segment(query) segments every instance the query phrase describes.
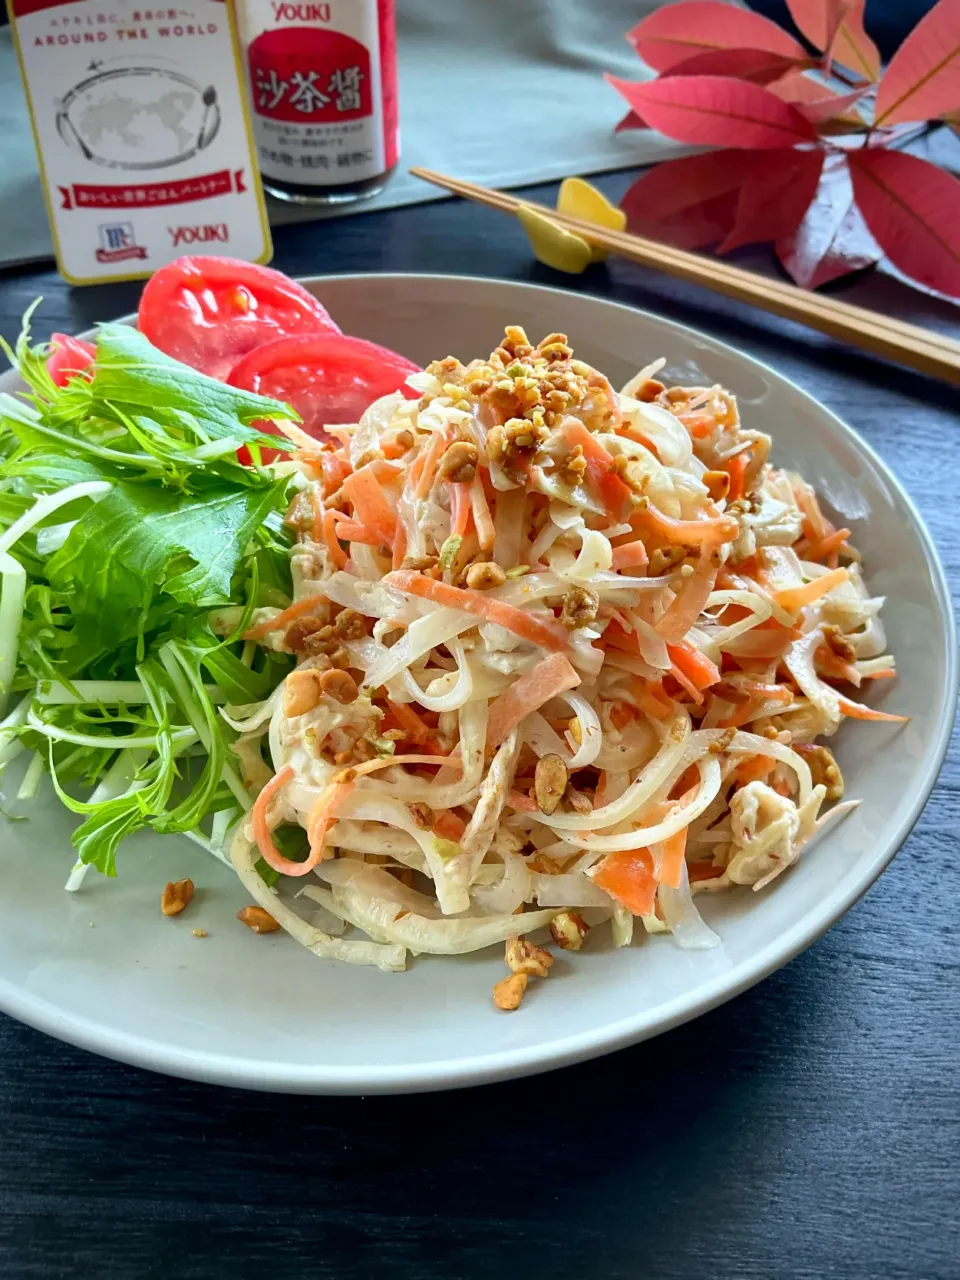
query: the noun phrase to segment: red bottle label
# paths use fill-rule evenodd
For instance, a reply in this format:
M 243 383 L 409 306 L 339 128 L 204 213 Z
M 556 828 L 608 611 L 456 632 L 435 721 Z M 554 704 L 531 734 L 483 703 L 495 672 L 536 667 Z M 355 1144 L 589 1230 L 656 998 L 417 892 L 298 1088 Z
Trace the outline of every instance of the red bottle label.
M 327 187 L 349 184 L 379 176 L 395 164 L 398 156 L 396 77 L 395 17 L 393 0 L 332 0 L 328 3 L 292 2 L 288 0 L 246 0 L 243 17 L 260 166 L 265 176 L 290 183 Z

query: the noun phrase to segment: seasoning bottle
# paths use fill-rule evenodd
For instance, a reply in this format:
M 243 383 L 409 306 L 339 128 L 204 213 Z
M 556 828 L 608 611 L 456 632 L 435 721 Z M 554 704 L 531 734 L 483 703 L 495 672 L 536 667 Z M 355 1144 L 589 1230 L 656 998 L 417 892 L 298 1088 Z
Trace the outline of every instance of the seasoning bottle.
M 342 204 L 377 194 L 396 167 L 399 151 L 397 96 L 395 0 L 241 0 L 241 30 L 246 52 L 259 163 L 264 187 L 278 198 L 303 204 Z

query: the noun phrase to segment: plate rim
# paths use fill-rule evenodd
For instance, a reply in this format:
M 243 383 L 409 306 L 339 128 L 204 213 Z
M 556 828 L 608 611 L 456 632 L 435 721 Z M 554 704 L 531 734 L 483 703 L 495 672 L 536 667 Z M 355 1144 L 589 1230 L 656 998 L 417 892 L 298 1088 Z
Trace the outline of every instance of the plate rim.
M 706 1013 L 754 986 L 810 946 L 855 905 L 889 865 L 915 825 L 937 781 L 950 743 L 958 699 L 957 629 L 946 574 L 928 527 L 906 489 L 871 445 L 851 426 L 781 371 L 711 334 L 641 307 L 589 293 L 503 278 L 422 272 L 351 272 L 294 277 L 307 288 L 335 280 L 347 283 L 375 279 L 411 282 L 429 280 L 469 287 L 502 287 L 543 295 L 581 299 L 640 316 L 688 339 L 703 339 L 798 393 L 829 420 L 832 428 L 872 463 L 903 505 L 915 529 L 934 590 L 945 640 L 945 696 L 920 787 L 906 814 L 882 843 L 882 851 L 842 894 L 830 896 L 763 949 L 743 960 L 731 971 L 708 979 L 694 994 L 674 997 L 651 1022 L 649 1013 L 635 1012 L 612 1024 L 526 1049 L 503 1049 L 484 1055 L 419 1062 L 400 1067 L 369 1064 L 363 1067 L 292 1066 L 279 1061 L 254 1065 L 230 1055 L 171 1047 L 85 1018 L 71 1017 L 46 1000 L 30 995 L 23 987 L 0 975 L 0 1010 L 27 1025 L 80 1048 L 137 1067 L 195 1081 L 266 1091 L 335 1095 L 440 1091 L 512 1079 L 577 1063 L 650 1039 Z

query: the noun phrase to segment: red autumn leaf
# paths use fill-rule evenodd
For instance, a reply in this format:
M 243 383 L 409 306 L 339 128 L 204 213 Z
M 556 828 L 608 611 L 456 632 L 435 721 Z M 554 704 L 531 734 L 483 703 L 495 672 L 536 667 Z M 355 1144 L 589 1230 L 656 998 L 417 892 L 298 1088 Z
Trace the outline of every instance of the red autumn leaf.
M 854 202 L 852 185 L 845 155 L 834 154 L 827 157 L 820 183 L 815 197 L 796 231 L 776 242 L 776 252 L 786 270 L 799 286 L 812 289 L 851 272 L 875 264 L 880 256 L 879 249 L 867 230 Z
M 870 82 L 875 82 L 880 76 L 880 55 L 876 45 L 864 29 L 863 15 L 864 11 L 864 0 L 851 0 L 839 26 L 830 54 L 830 60 L 838 63 Z
M 927 286 L 952 296 L 960 296 L 960 180 L 920 157 L 878 148 L 870 148 L 852 152 L 849 157 L 854 192 L 858 206 L 871 232 L 892 263 L 908 276 Z
M 758 84 L 769 84 L 797 68 L 809 68 L 817 65 L 817 60 L 810 58 L 799 59 L 759 49 L 723 49 L 699 53 L 690 58 L 672 65 L 664 76 L 716 75 L 728 76 Z
M 837 61 L 865 79 L 875 82 L 881 69 L 878 50 L 863 28 L 864 0 L 786 0 L 789 10 L 798 28 L 815 47 L 828 55 L 828 61 Z
M 792 72 L 768 86 L 770 92 L 795 106 L 809 120 L 815 124 L 823 123 L 844 115 L 867 92 L 868 86 L 841 95 L 799 72 Z M 853 123 L 863 126 L 863 122 L 858 117 L 852 116 Z
M 645 217 L 640 213 L 629 217 L 628 228 L 634 234 L 689 250 L 705 247 L 716 243 L 729 234 L 735 219 L 738 193 L 730 191 L 724 194 L 691 206 L 663 221 L 659 221 Z
M 825 52 L 832 46 L 849 0 L 786 0 L 787 7 L 794 22 L 803 35 L 821 52 Z
M 805 50 L 776 24 L 760 15 L 714 0 L 686 0 L 657 9 L 627 34 L 628 40 L 648 65 L 661 73 L 698 53 L 730 49 L 757 49 L 791 58 L 806 58 Z
M 824 163 L 824 151 L 816 150 L 795 150 L 782 158 L 782 162 L 772 166 L 766 157 L 757 157 L 747 173 L 739 194 L 734 227 L 719 248 L 718 253 L 726 253 L 739 246 L 755 242 L 777 240 L 792 233 L 801 222 L 816 193 Z
M 623 196 L 621 207 L 627 215 L 629 229 L 634 233 L 688 248 L 696 248 L 722 240 L 733 227 L 739 190 L 748 167 L 757 160 L 756 153 L 734 149 L 714 152 L 663 162 L 640 176 Z
M 940 0 L 909 34 L 892 59 L 878 88 L 874 121 L 879 125 L 929 120 L 960 108 L 960 5 L 954 0 Z
M 676 140 L 690 144 L 724 146 L 734 143 L 740 148 L 771 150 L 790 147 L 801 142 L 813 140 L 816 135 L 813 127 L 796 108 L 782 101 L 762 86 L 726 77 L 708 76 L 677 76 L 646 83 L 631 83 L 607 76 L 608 80 L 622 95 L 633 109 L 654 128 Z
M 614 130 L 615 133 L 633 129 L 646 129 L 650 127 L 635 111 L 629 110 L 623 118 L 619 121 Z

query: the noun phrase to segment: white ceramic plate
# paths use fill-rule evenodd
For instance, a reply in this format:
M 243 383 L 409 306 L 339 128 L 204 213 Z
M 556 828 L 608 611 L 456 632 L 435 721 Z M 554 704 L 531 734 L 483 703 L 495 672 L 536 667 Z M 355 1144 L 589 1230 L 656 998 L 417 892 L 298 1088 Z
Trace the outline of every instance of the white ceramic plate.
M 536 339 L 554 329 L 569 333 L 579 356 L 597 365 L 617 384 L 661 353 L 678 382 L 718 381 L 736 392 L 746 422 L 774 435 L 774 460 L 805 473 L 863 551 L 871 589 L 888 597 L 884 617 L 900 676 L 882 691 L 884 707 L 913 716 L 909 726 L 847 724 L 836 744 L 849 794 L 866 802 L 760 895 L 745 889 L 699 901 L 724 944 L 710 953 L 683 952 L 667 937 L 646 938 L 628 950 L 615 950 L 596 933 L 584 953 L 559 956 L 548 981 L 535 984 L 518 1014 L 497 1013 L 489 991 L 505 973 L 500 949 L 460 959 L 421 958 L 397 975 L 316 960 L 284 935 L 254 936 L 233 919 L 247 897 L 228 871 L 183 838 L 148 835 L 123 846 L 116 882 L 91 877 L 77 895 L 61 890 L 74 857 L 68 840 L 73 821 L 47 791 L 26 822 L 0 826 L 0 895 L 7 905 L 0 937 L 0 1008 L 37 1028 L 98 1053 L 171 1074 L 247 1087 L 321 1093 L 362 1093 L 437 1089 L 507 1078 L 580 1060 L 650 1037 L 697 1015 L 749 987 L 805 948 L 854 903 L 894 856 L 929 795 L 946 748 L 957 692 L 953 622 L 941 569 L 920 518 L 892 475 L 854 432 L 786 379 L 718 341 L 649 314 L 593 298 L 523 284 L 447 277 L 366 275 L 319 280 L 311 285 L 346 331 L 387 345 L 422 363 L 450 352 L 467 359 L 493 349 L 507 322 L 523 324 Z M 157 901 L 165 882 L 189 874 L 199 887 L 192 906 L 181 918 L 162 918 Z M 206 940 L 191 936 L 197 925 L 209 930 Z

